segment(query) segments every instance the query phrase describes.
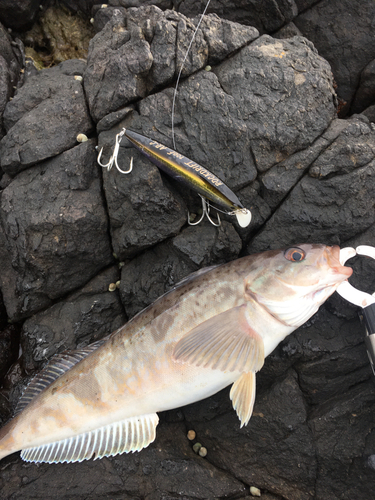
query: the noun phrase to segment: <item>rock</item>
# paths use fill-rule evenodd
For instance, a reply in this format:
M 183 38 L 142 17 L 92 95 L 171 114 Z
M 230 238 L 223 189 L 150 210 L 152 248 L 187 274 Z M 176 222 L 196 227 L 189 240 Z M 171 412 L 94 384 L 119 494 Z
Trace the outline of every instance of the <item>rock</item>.
M 219 0 L 211 0 L 208 12 L 215 12 L 221 17 L 246 25 L 255 26 L 261 33 L 268 32 L 274 32 L 282 26 L 293 19 L 298 13 L 296 4 L 294 0 L 282 1 L 284 0 L 255 0 L 251 2 L 246 2 L 242 0 L 229 0 L 224 3 Z M 192 17 L 198 14 L 197 3 L 186 0 L 182 0 L 179 5 L 178 10 L 185 15 Z M 202 1 L 200 7 L 199 11 L 203 12 L 206 2 Z
M 241 249 L 241 241 L 230 223 L 223 222 L 222 226 L 218 229 L 207 223 L 197 226 L 190 226 L 172 240 L 172 246 L 167 243 L 162 243 L 124 265 L 122 270 L 120 290 L 122 302 L 129 317 L 133 316 L 170 289 L 186 276 L 200 268 L 215 264 L 220 264 L 237 257 Z M 198 240 L 200 245 L 195 245 Z
M 13 320 L 29 316 L 35 312 L 50 305 L 52 301 L 83 285 L 113 260 L 107 233 L 107 219 L 101 196 L 100 185 L 93 141 L 87 141 L 46 162 L 20 173 L 1 193 L 0 217 L 4 241 L 0 248 L 4 270 L 0 277 L 3 296 L 9 318 Z
M 84 65 L 83 61 L 68 61 L 50 69 L 43 70 L 35 76 L 28 79 L 24 86 L 20 88 L 12 101 L 8 102 L 4 114 L 4 126 L 8 134 L 0 141 L 1 168 L 12 177 L 24 169 L 41 161 L 56 155 L 76 145 L 76 136 L 80 133 L 91 134 L 92 124 L 88 111 L 82 85 L 74 76 L 83 72 Z
M 2 0 L 0 4 L 0 22 L 8 28 L 20 31 L 24 30 L 31 26 L 39 11 L 40 5 L 40 0 Z
M 279 39 L 292 38 L 295 36 L 303 36 L 299 29 L 297 27 L 292 21 L 284 26 L 275 33 L 274 32 L 273 37 Z
M 330 145 L 341 133 L 344 130 L 350 126 L 350 121 L 338 120 L 333 120 L 325 132 L 309 147 L 290 155 L 288 158 L 272 167 L 260 177 L 262 197 L 269 207 L 275 209 L 291 190 L 306 173 L 312 163 L 317 160 L 318 165 L 321 160 L 321 152 L 325 157 L 326 151 Z M 314 166 L 311 170 L 311 174 L 317 166 L 314 162 Z M 331 156 L 330 160 L 336 161 Z
M 324 151 L 311 167 L 310 176 L 305 176 L 298 182 L 282 205 L 278 208 L 262 230 L 252 241 L 248 248 L 249 253 L 268 247 L 277 248 L 299 241 L 323 241 L 328 244 L 341 243 L 368 229 L 374 222 L 375 213 L 372 201 L 375 195 L 374 188 L 375 163 L 374 140 L 374 132 L 370 126 L 359 120 L 345 128 L 331 146 Z
M 309 174 L 313 177 L 322 179 L 337 174 L 343 175 L 348 174 L 359 168 L 364 167 L 373 161 L 375 157 L 375 135 L 374 131 L 369 124 L 364 121 L 356 120 L 346 122 L 347 126 L 334 141 L 315 161 L 309 170 Z
M 132 7 L 126 11 L 114 8 L 112 17 L 98 34 L 91 40 L 84 83 L 91 114 L 97 122 L 107 114 L 145 96 L 160 86 L 169 84 L 179 71 L 198 19 L 192 21 L 173 11 L 163 12 L 155 6 L 145 6 L 137 9 Z M 217 16 L 209 16 L 203 20 L 201 29 L 197 34 L 191 49 L 191 55 L 185 63 L 182 75 L 186 76 L 204 67 L 212 61 L 220 60 L 258 36 L 257 30 L 220 20 Z
M 119 280 L 120 273 L 117 267 L 111 267 L 92 279 L 85 287 L 42 312 L 34 315 L 23 323 L 21 338 L 21 343 L 24 354 L 23 365 L 27 373 L 40 369 L 46 360 L 50 359 L 53 355 L 69 349 L 80 349 L 108 335 L 123 325 L 126 320 L 120 300 L 119 295 L 108 290 L 109 284 Z
M 121 6 L 126 8 L 135 7 L 139 7 L 143 6 L 154 5 L 163 10 L 168 9 L 172 9 L 174 5 L 173 4 L 173 0 L 109 0 L 108 4 L 112 6 Z
M 11 366 L 15 361 L 18 357 L 19 353 L 19 327 L 14 325 L 10 325 L 0 331 L 0 380 L 4 379 L 5 376 Z
M 334 94 L 329 66 L 316 52 L 312 45 L 304 38 L 297 37 L 287 40 L 276 40 L 264 35 L 216 68 L 215 72 L 224 91 L 233 97 L 247 127 L 251 148 L 258 170 L 262 173 L 297 151 L 305 148 L 324 132 L 334 117 Z
M 258 393 L 253 415 L 248 425 L 240 430 L 240 421 L 231 407 L 228 390 L 224 390 L 206 401 L 189 405 L 184 412 L 188 425 L 197 432 L 197 438 L 208 450 L 211 463 L 221 470 L 226 470 L 245 484 L 256 484 L 258 488 L 295 500 L 307 500 L 313 498 L 315 477 L 317 464 L 312 436 L 307 423 L 307 415 L 303 395 L 298 385 L 296 373 L 290 369 L 285 375 L 273 381 L 273 385 L 266 390 Z M 261 371 L 258 376 L 262 378 Z
M 82 13 L 86 15 L 87 16 L 89 16 L 93 7 L 97 2 L 97 0 L 61 0 L 61 4 L 62 4 L 69 8 L 72 12 L 77 13 Z
M 337 86 L 338 96 L 348 104 L 344 108 L 343 113 L 347 112 L 358 85 L 360 74 L 367 64 L 375 58 L 375 48 L 372 42 L 373 34 L 372 20 L 375 14 L 375 6 L 373 0 L 360 0 L 356 1 L 348 0 L 324 0 L 315 4 L 295 18 L 294 22 L 301 32 L 314 44 L 321 55 L 330 63 Z
M 316 498 L 323 500 L 327 498 L 338 498 L 344 488 L 350 498 L 363 498 L 370 499 L 373 494 L 373 473 L 372 460 L 375 438 L 373 416 L 375 401 L 374 386 L 370 380 L 335 396 L 326 403 L 313 411 L 309 419 L 309 423 L 316 448 L 316 454 L 318 465 L 318 477 L 316 487 Z
M 360 113 L 370 106 L 375 104 L 375 58 L 365 67 L 361 73 L 361 75 L 358 90 L 357 88 L 351 109 L 351 113 Z
M 362 115 L 366 116 L 369 120 L 370 122 L 375 123 L 375 105 L 371 105 L 373 106 L 370 106 L 363 111 Z
M 0 294 L 0 331 L 2 330 L 6 327 L 7 323 L 7 315 L 6 310 L 2 296 L 1 291 Z
M 14 52 L 11 43 L 12 41 L 9 35 L 4 28 L 0 23 L 0 100 L 0 140 L 5 133 L 2 117 L 4 112 L 5 107 L 11 96 L 13 96 L 15 86 L 17 85 L 20 69 L 20 65 L 15 53 Z
M 7 391 L 0 390 L 0 425 L 4 425 L 7 421 L 9 416 L 10 411 Z

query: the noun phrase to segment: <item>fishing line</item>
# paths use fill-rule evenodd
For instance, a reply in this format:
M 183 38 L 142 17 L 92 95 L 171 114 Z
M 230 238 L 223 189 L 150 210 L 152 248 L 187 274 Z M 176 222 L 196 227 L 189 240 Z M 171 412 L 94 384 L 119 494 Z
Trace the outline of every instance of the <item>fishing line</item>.
M 174 114 L 175 104 L 178 87 L 182 72 L 193 42 L 195 38 L 197 32 L 204 17 L 208 7 L 210 3 L 210 0 L 208 0 L 204 10 L 202 14 L 195 30 L 192 37 L 186 53 L 179 72 L 174 92 L 173 98 L 171 118 L 172 122 L 172 134 L 173 148 L 176 149 L 174 129 Z

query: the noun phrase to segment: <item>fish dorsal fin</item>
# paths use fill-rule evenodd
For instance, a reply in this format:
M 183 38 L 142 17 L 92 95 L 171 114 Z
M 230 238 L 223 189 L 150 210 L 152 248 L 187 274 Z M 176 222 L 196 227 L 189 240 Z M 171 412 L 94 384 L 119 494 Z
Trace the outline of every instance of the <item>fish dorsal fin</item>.
M 74 462 L 79 462 L 92 458 L 97 459 L 110 456 L 114 456 L 126 452 L 132 452 L 139 451 L 147 446 L 154 441 L 156 434 L 156 427 L 159 420 L 157 414 L 155 413 L 136 417 L 132 417 L 67 439 L 47 444 L 37 447 L 22 450 L 21 455 L 22 459 L 29 462 L 35 462 L 58 463 L 65 462 L 69 463 Z
M 207 273 L 220 266 L 222 264 L 217 264 L 200 269 L 191 273 L 185 277 L 180 281 L 174 285 L 173 290 L 182 286 L 188 283 L 194 279 Z
M 256 388 L 256 376 L 254 372 L 249 372 L 247 373 L 243 373 L 235 382 L 232 386 L 230 393 L 230 398 L 232 401 L 233 406 L 241 422 L 241 428 L 248 423 L 252 414 L 255 400 Z
M 106 339 L 102 339 L 80 350 L 68 350 L 56 355 L 52 357 L 48 364 L 32 379 L 22 395 L 17 405 L 14 416 L 18 415 L 33 399 L 53 382 L 63 374 L 72 368 L 76 364 L 93 352 L 104 343 Z
M 230 309 L 205 321 L 190 331 L 176 344 L 172 355 L 174 361 L 224 371 L 238 371 L 243 372 L 258 371 L 264 364 L 264 346 L 262 337 L 250 327 L 247 315 L 247 306 L 243 305 Z

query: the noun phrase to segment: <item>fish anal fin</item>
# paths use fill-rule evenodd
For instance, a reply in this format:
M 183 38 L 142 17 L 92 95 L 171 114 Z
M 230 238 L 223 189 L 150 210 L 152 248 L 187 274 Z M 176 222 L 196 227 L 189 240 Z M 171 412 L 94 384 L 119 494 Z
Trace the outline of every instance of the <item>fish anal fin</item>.
M 106 339 L 102 339 L 86 347 L 79 350 L 71 350 L 65 351 L 52 357 L 48 364 L 32 379 L 19 400 L 14 415 L 18 415 L 34 398 L 51 384 L 58 378 L 73 367 L 77 363 L 93 352 L 104 343 Z
M 225 371 L 256 372 L 264 365 L 264 346 L 262 337 L 250 326 L 245 303 L 243 305 L 230 309 L 203 322 L 183 336 L 174 348 L 172 357 L 177 362 Z
M 230 393 L 230 398 L 232 401 L 233 406 L 241 422 L 241 428 L 248 423 L 252 414 L 255 400 L 256 388 L 256 376 L 254 372 L 247 372 L 249 373 L 244 373 L 233 383 Z
M 137 417 L 133 417 L 63 440 L 47 444 L 40 446 L 22 450 L 21 457 L 24 461 L 39 463 L 37 462 L 55 463 L 68 462 L 66 463 L 79 462 L 93 458 L 97 459 L 110 456 L 114 456 L 122 453 L 139 451 L 147 446 L 154 441 L 156 434 L 156 427 L 159 420 L 157 414 L 155 413 Z

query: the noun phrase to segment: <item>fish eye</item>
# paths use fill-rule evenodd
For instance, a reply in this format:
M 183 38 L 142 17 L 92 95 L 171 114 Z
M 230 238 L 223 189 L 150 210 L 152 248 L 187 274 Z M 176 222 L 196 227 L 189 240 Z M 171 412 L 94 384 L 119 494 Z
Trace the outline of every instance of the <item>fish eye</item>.
M 306 255 L 306 254 L 301 248 L 297 247 L 292 247 L 285 250 L 284 255 L 287 260 L 294 262 L 299 262 L 305 259 Z

